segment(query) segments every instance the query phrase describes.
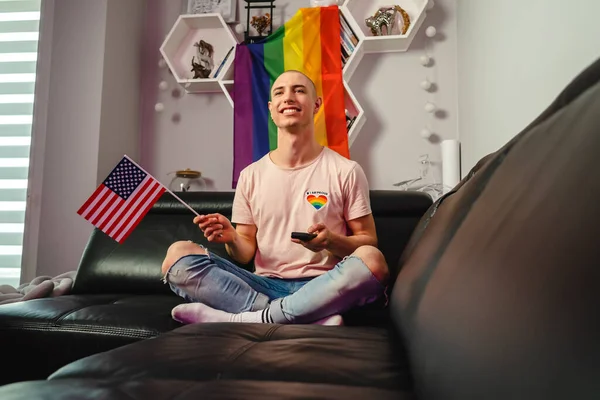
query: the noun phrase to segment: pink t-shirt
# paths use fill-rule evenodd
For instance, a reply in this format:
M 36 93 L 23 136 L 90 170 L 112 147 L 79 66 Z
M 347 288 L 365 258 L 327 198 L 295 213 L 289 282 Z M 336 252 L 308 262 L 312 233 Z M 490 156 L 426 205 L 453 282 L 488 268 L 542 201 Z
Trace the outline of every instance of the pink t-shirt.
M 240 175 L 234 199 L 232 214 L 232 222 L 238 224 L 253 224 L 257 226 L 257 252 L 254 261 L 257 275 L 289 279 L 317 276 L 331 269 L 340 259 L 327 251 L 316 253 L 291 241 L 291 232 L 295 231 L 306 232 L 311 225 L 321 222 L 332 232 L 345 235 L 351 234 L 347 227 L 346 221 L 358 218 L 371 213 L 368 182 L 360 165 L 343 157 L 325 146 L 319 156 L 309 164 L 296 168 L 282 168 L 273 163 L 268 154 L 242 171 Z

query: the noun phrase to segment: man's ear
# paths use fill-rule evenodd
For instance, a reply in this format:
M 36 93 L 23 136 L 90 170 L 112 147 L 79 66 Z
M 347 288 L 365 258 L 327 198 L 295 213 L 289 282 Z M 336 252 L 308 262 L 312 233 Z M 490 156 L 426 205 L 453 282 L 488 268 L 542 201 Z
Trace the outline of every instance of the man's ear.
M 316 114 L 319 110 L 321 108 L 322 102 L 322 98 L 318 96 L 315 102 L 314 114 Z

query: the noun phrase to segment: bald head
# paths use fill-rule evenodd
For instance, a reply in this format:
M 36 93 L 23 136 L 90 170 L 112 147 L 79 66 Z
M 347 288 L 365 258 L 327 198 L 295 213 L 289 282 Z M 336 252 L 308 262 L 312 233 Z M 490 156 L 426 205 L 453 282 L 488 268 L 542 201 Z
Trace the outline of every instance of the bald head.
M 277 89 L 281 87 L 280 82 L 288 75 L 293 74 L 297 74 L 303 77 L 302 81 L 305 81 L 304 85 L 309 89 L 312 95 L 316 100 L 317 94 L 316 86 L 312 80 L 304 73 L 300 71 L 296 70 L 287 70 L 278 76 L 274 83 L 273 82 L 271 94 L 273 94 Z

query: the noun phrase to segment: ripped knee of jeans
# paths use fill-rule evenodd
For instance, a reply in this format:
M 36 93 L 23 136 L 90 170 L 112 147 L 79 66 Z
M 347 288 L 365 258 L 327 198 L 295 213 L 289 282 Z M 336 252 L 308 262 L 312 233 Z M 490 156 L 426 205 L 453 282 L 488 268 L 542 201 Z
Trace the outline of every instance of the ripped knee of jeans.
M 173 283 L 184 282 L 192 269 L 200 267 L 204 260 L 210 260 L 210 254 L 204 246 L 198 245 L 206 252 L 204 253 L 188 254 L 180 256 L 177 260 L 167 268 L 164 272 L 162 280 L 165 284 L 170 282 Z
M 354 255 L 350 255 L 343 258 L 342 262 L 337 265 L 340 267 L 340 284 L 344 286 L 344 290 L 358 291 L 360 298 L 357 305 L 362 306 L 374 302 L 385 295 L 387 306 L 387 285 L 381 282 L 373 273 L 361 257 Z
M 207 254 L 208 252 L 206 248 L 202 245 L 195 243 L 190 240 L 186 241 L 181 240 L 173 243 L 167 248 L 166 254 L 161 267 L 162 274 L 165 275 L 170 267 L 176 263 L 180 258 L 186 255 L 197 254 Z

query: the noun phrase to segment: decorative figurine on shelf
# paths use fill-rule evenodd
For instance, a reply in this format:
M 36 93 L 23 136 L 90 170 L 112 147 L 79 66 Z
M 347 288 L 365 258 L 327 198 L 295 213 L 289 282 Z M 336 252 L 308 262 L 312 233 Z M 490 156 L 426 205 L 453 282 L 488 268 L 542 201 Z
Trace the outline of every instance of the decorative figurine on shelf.
M 402 17 L 403 23 L 401 34 L 406 34 L 410 25 L 410 18 L 406 11 L 396 4 L 394 7 L 382 7 L 371 17 L 370 17 L 365 20 L 366 25 L 370 28 L 373 35 L 376 36 L 383 36 L 383 28 L 385 27 L 386 35 L 392 35 L 395 27 L 397 14 L 399 13 Z
M 262 36 L 263 32 L 268 28 L 271 23 L 271 17 L 270 13 L 266 13 L 265 15 L 258 17 L 260 16 L 253 16 L 250 24 L 255 28 L 258 33 L 259 36 Z
M 193 68 L 189 71 L 194 72 L 193 79 L 208 78 L 214 67 L 214 63 L 213 59 L 214 49 L 212 45 L 208 43 L 203 40 L 201 40 L 193 45 L 197 48 L 196 56 L 193 56 L 191 62 Z M 198 61 L 193 60 L 195 57 Z

